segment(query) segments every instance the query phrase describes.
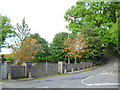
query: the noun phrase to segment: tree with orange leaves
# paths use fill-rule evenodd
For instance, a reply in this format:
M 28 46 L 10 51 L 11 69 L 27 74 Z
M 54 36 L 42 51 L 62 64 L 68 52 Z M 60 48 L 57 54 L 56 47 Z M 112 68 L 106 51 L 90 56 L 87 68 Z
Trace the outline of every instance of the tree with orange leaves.
M 74 57 L 75 61 L 76 64 L 77 62 L 77 58 L 81 58 L 83 56 L 80 54 L 87 52 L 88 52 L 87 46 L 88 48 L 87 44 L 87 40 L 82 36 L 84 35 L 78 34 L 75 38 L 71 39 L 73 38 L 68 38 L 65 42 L 64 44 L 67 46 L 64 48 L 67 53 L 67 55 L 66 55 L 68 58 L 68 63 L 70 63 L 70 57 Z
M 12 48 L 13 52 L 12 51 L 13 56 L 17 58 L 16 64 L 17 63 L 21 63 L 25 61 L 32 61 L 34 59 L 34 55 L 38 53 L 40 51 L 39 47 L 41 46 L 38 44 L 37 45 L 37 40 L 35 39 L 33 39 L 29 37 L 27 38 L 19 44 L 14 45 Z

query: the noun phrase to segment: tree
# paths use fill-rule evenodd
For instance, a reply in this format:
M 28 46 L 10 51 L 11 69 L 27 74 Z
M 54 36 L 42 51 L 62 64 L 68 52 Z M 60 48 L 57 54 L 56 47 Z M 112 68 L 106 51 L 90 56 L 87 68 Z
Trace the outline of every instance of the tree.
M 50 54 L 49 50 L 48 43 L 44 38 L 40 37 L 41 36 L 37 33 L 33 34 L 29 34 L 31 35 L 28 37 L 30 37 L 37 40 L 37 44 L 39 44 L 40 45 L 39 50 L 40 48 L 41 52 L 37 53 L 35 57 L 35 61 L 38 60 L 43 59 L 47 59 L 49 56 L 49 52 Z
M 39 46 L 41 45 L 37 44 L 37 40 L 35 39 L 33 39 L 29 37 L 30 38 L 27 38 L 19 44 L 14 45 L 12 48 L 13 52 L 12 53 L 15 58 L 17 58 L 16 64 L 17 63 L 21 63 L 25 61 L 30 61 L 34 60 L 34 55 L 38 53 L 40 51 Z
M 83 33 L 85 38 L 89 38 L 89 44 L 90 45 L 88 45 L 91 50 L 88 54 L 89 56 L 85 57 L 87 56 L 83 57 L 86 58 L 91 59 L 91 60 L 96 58 L 100 56 L 104 53 L 105 48 L 109 43 L 113 43 L 113 41 L 111 41 L 110 34 L 114 31 L 109 29 L 112 27 L 113 23 L 116 23 L 116 11 L 120 9 L 119 4 L 120 2 L 77 2 L 75 6 L 72 6 L 69 10 L 68 8 L 67 12 L 66 12 L 64 17 L 69 23 L 67 27 L 69 30 L 76 34 L 80 32 L 82 35 Z M 70 15 L 71 17 L 72 15 L 73 19 L 69 18 Z M 87 36 L 85 36 L 86 30 L 87 32 Z M 118 34 L 115 31 L 114 35 Z M 91 36 L 88 34 L 92 34 L 93 35 Z M 89 31 L 90 28 L 92 32 Z M 119 38 L 115 37 L 113 37 L 117 39 Z M 91 33 L 94 32 L 96 32 L 93 34 Z M 100 46 L 100 47 L 97 46 L 101 45 Z M 90 43 L 91 42 L 92 40 L 92 43 Z M 91 37 L 88 37 L 89 36 Z
M 114 47 L 114 51 L 116 51 L 120 56 L 120 10 L 117 10 L 116 13 L 116 22 L 111 26 L 109 36 L 110 40 L 111 39 L 110 43 L 111 41 L 110 45 L 111 44 L 111 42 Z M 120 5 L 120 4 L 119 3 L 119 5 Z
M 94 60 L 98 60 L 103 56 L 105 49 L 106 46 L 105 45 L 100 38 L 100 37 L 95 30 L 93 30 L 90 28 L 84 28 L 81 32 L 81 33 L 86 40 L 87 38 L 87 43 L 89 51 L 88 53 L 84 53 L 83 57 L 84 56 L 85 57 L 80 58 L 83 59 L 85 61 L 89 61 L 89 60 L 93 61 Z
M 0 47 L 1 49 L 1 45 L 6 43 L 4 43 L 4 42 L 6 38 L 10 38 L 12 36 L 13 32 L 13 27 L 10 23 L 10 19 L 6 16 L 4 16 L 0 14 Z
M 68 63 L 70 63 L 70 61 L 69 57 L 72 57 L 73 56 L 75 60 L 75 65 L 77 62 L 77 58 L 81 58 L 83 53 L 88 52 L 87 46 L 88 48 L 87 44 L 87 40 L 82 36 L 84 35 L 79 34 L 73 39 L 69 38 L 63 43 L 67 46 L 63 49 L 65 49 L 66 52 L 67 50 L 67 55 L 65 56 L 68 56 Z
M 51 61 L 56 62 L 60 61 L 64 61 L 65 59 L 66 52 L 65 54 L 64 50 L 64 46 L 65 48 L 64 42 L 67 37 L 68 39 L 68 33 L 64 32 L 59 32 L 61 33 L 57 33 L 53 39 L 53 40 L 50 46 L 50 49 Z
M 17 22 L 16 30 L 14 30 L 14 36 L 19 40 L 16 40 L 21 42 L 27 38 L 30 34 L 30 29 L 26 23 L 25 22 L 25 18 L 23 18 L 22 23 L 20 26 Z
M 28 37 L 30 34 L 30 29 L 29 29 L 27 24 L 25 22 L 25 18 L 23 18 L 22 23 L 21 25 L 17 23 L 16 29 L 14 31 L 15 42 L 13 46 L 12 44 L 12 48 L 13 52 L 12 52 L 14 56 L 14 57 L 18 59 L 18 62 L 16 63 L 21 63 L 21 62 L 29 60 L 33 60 L 34 58 L 34 54 L 37 54 L 35 53 L 39 51 L 36 49 L 38 46 L 37 44 L 36 46 L 36 42 L 38 42 L 34 39 L 28 38 Z M 34 51 L 35 50 L 37 51 Z

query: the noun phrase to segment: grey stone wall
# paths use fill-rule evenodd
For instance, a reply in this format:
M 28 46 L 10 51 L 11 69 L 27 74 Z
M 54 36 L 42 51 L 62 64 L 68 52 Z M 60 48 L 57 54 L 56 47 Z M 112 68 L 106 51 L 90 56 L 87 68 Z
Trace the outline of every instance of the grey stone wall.
M 47 65 L 45 64 L 37 64 L 33 65 L 30 71 L 33 78 L 34 77 L 41 77 L 47 75 L 57 74 L 58 72 L 58 64 L 56 63 L 48 63 Z
M 11 66 L 13 65 L 9 62 L 4 62 L 6 63 L 2 64 L 2 71 L 0 68 L 0 72 L 2 72 L 3 72 L 2 74 L 2 78 L 4 79 L 9 78 L 9 79 L 14 78 L 12 79 L 16 78 L 29 77 L 33 76 L 31 77 L 40 77 L 48 75 L 51 75 L 59 73 L 63 73 L 71 71 L 79 70 L 83 68 L 93 67 L 92 66 L 103 64 L 102 63 L 102 61 L 98 61 L 94 62 L 83 62 L 76 64 L 68 64 L 64 62 L 52 63 L 46 63 L 48 62 L 41 64 L 37 64 L 39 63 L 33 64 L 31 63 L 27 63 L 22 66 L 21 65 L 17 65 Z M 0 73 L 0 77 L 1 77 L 1 73 Z M 3 76 L 4 74 L 5 76 L 4 78 Z M 12 76 L 11 77 L 11 78 L 8 77 Z M 1 67 L 1 63 L 0 65 Z
M 103 64 L 103 63 L 102 59 L 101 61 L 91 62 L 83 62 L 76 64 L 71 64 L 63 63 L 63 67 L 60 69 L 64 70 L 62 72 L 66 73 L 66 72 L 78 70 L 85 68 L 87 68 L 99 65 Z
M 74 70 L 78 70 L 79 67 L 79 69 L 91 67 L 93 66 L 93 62 L 81 62 L 83 63 L 75 64 L 66 64 L 64 65 L 66 66 L 62 67 L 68 71 L 71 71 L 72 67 L 73 69 Z
M 12 66 L 12 70 L 11 73 L 12 71 L 11 75 L 12 73 L 12 78 L 20 78 L 25 77 L 25 67 L 20 65 L 14 65 L 16 66 Z

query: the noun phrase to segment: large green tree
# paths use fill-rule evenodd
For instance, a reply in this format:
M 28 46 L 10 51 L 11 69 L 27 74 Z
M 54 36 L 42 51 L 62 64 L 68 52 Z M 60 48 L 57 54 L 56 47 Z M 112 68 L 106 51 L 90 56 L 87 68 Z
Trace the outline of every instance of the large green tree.
M 4 16 L 0 14 L 0 48 L 2 44 L 4 44 L 6 38 L 10 38 L 12 35 L 13 31 L 13 27 L 10 23 L 10 19 L 6 16 Z
M 92 59 L 97 56 L 101 56 L 103 53 L 106 46 L 110 43 L 114 43 L 111 38 L 110 35 L 113 31 L 115 36 L 116 35 L 120 32 L 115 32 L 114 30 L 110 30 L 110 29 L 115 22 L 116 24 L 116 18 L 117 20 L 116 13 L 116 12 L 119 8 L 120 10 L 119 4 L 120 2 L 77 2 L 75 6 L 73 6 L 69 9 L 67 11 L 64 16 L 65 18 L 69 23 L 67 27 L 72 33 L 76 33 L 81 32 L 87 38 L 89 38 L 89 44 L 91 51 L 88 55 Z M 115 37 L 113 37 L 117 40 L 119 38 Z M 69 16 L 72 16 L 72 18 L 69 18 Z M 87 34 L 87 35 L 84 34 L 88 33 Z M 92 35 L 90 34 L 93 33 Z
M 37 43 L 41 46 L 39 48 L 41 52 L 40 51 L 37 55 L 36 53 L 35 60 L 36 61 L 41 60 L 45 59 L 44 60 L 48 59 L 49 55 L 49 50 L 48 43 L 44 38 L 40 37 L 41 36 L 37 33 L 33 34 L 30 34 L 30 37 L 37 40 Z
M 67 37 L 68 39 L 68 33 L 64 32 L 60 32 L 62 33 L 57 33 L 53 39 L 53 40 L 50 46 L 50 47 L 51 61 L 56 62 L 60 61 L 64 61 L 65 59 L 66 53 L 64 51 L 64 46 L 65 48 L 64 42 L 66 39 Z

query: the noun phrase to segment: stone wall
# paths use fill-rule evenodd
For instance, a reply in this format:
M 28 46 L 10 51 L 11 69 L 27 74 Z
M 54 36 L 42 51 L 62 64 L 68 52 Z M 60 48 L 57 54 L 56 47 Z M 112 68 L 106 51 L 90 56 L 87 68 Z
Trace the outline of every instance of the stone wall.
M 2 74 L 2 78 L 4 79 L 8 79 L 6 78 L 10 79 L 27 77 L 27 78 L 30 77 L 28 78 L 35 77 L 42 77 L 47 75 L 51 75 L 59 73 L 66 73 L 70 71 L 80 70 L 81 69 L 90 67 L 98 65 L 101 65 L 102 63 L 102 61 L 90 62 L 83 62 L 76 64 L 68 64 L 64 62 L 60 61 L 62 62 L 54 63 L 48 63 L 48 62 L 40 64 L 36 63 L 35 65 L 35 63 L 33 64 L 29 62 L 26 62 L 22 65 L 16 65 L 12 66 L 11 62 L 6 62 L 2 64 L 2 68 L 4 69 L 0 70 L 0 72 L 5 72 L 3 73 Z M 4 78 L 3 75 L 6 75 Z
M 12 78 L 20 78 L 25 77 L 25 67 L 20 65 L 14 65 L 16 66 L 12 66 L 12 72 L 11 70 Z
M 75 71 L 75 70 L 79 70 L 85 68 L 93 67 L 94 66 L 100 65 L 102 64 L 105 63 L 101 60 L 100 61 L 96 61 L 96 62 L 82 62 L 77 64 L 68 64 L 64 62 L 58 62 L 58 66 L 60 66 L 61 68 L 58 67 L 58 71 L 59 73 L 66 73 L 70 71 Z M 60 65 L 59 65 L 60 64 Z
M 37 64 L 33 65 L 30 71 L 32 76 L 35 77 L 41 77 L 47 75 L 57 74 L 58 72 L 58 64 L 56 63 L 49 63 L 45 64 Z
M 67 65 L 63 68 L 67 70 L 67 71 L 71 71 L 71 69 L 76 70 L 86 68 L 94 66 L 93 65 L 93 63 L 91 62 L 81 62 L 83 63 L 75 64 L 65 64 Z

